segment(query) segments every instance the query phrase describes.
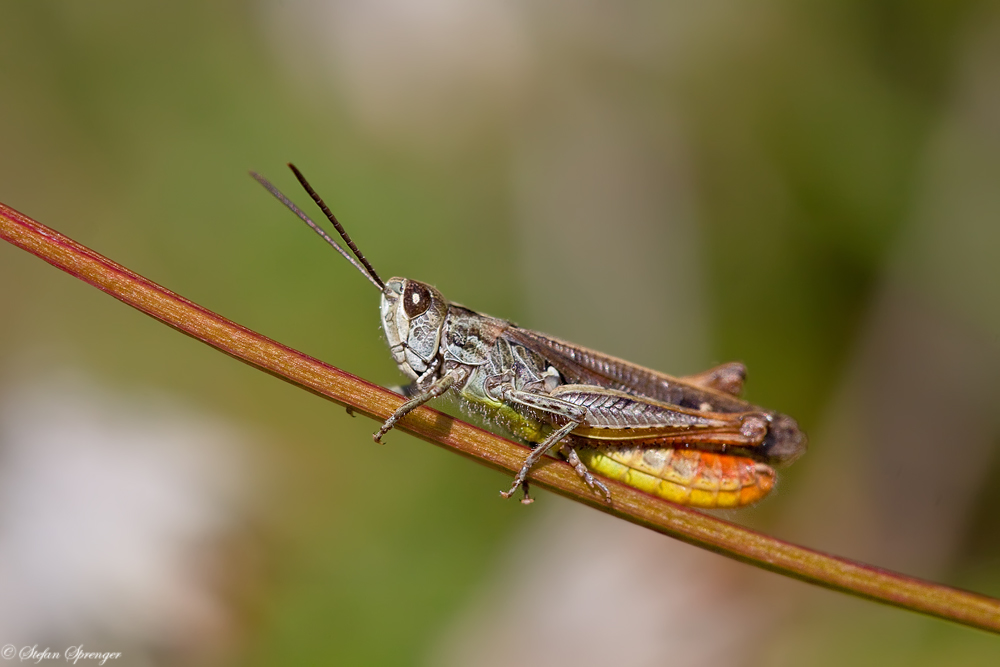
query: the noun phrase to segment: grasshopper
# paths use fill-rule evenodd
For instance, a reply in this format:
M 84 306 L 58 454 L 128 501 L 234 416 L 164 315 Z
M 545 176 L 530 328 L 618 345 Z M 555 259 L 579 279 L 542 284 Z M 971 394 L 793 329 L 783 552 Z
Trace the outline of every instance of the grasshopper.
M 548 336 L 449 302 L 438 290 L 424 282 L 398 277 L 383 281 L 317 193 L 294 165 L 289 164 L 297 179 L 341 235 L 353 257 L 265 178 L 251 171 L 252 176 L 331 245 L 381 291 L 381 323 L 395 363 L 412 383 L 402 391 L 408 398 L 373 436 L 376 443 L 413 409 L 452 390 L 466 407 L 483 415 L 488 422 L 533 445 L 510 489 L 500 494 L 507 499 L 522 487 L 524 503 L 529 503 L 528 474 L 546 453 L 561 454 L 591 490 L 611 502 L 611 494 L 594 472 L 668 500 L 701 508 L 737 507 L 753 503 L 768 494 L 776 481 L 773 465 L 790 463 L 806 450 L 806 438 L 792 418 L 756 406 L 739 398 L 747 372 L 741 363 L 728 363 L 693 376 L 677 378 Z

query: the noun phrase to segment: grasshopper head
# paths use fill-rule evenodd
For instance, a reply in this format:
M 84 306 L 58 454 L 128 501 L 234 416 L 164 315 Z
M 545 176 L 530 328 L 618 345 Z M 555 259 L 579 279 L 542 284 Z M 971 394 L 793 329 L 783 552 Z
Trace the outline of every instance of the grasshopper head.
M 401 371 L 412 379 L 417 379 L 431 367 L 438 352 L 448 307 L 448 303 L 440 292 L 433 287 L 422 282 L 396 277 L 386 282 L 382 292 L 381 305 L 382 324 L 394 359 Z

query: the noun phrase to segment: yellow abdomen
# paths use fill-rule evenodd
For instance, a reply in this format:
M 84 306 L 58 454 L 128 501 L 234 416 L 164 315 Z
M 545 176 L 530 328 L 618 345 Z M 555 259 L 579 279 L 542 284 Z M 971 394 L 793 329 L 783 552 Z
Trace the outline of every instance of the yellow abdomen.
M 733 508 L 752 504 L 767 495 L 774 486 L 775 472 L 771 467 L 748 458 L 688 449 L 637 447 L 627 448 L 611 447 L 598 449 L 578 448 L 578 454 L 584 464 L 595 472 L 666 500 L 698 508 Z

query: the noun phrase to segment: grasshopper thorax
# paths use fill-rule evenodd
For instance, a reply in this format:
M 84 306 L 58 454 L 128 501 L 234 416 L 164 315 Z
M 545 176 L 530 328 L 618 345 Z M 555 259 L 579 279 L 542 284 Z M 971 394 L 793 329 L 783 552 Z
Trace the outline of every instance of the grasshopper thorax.
M 381 296 L 381 321 L 394 359 L 401 371 L 412 379 L 417 380 L 429 372 L 437 369 L 437 357 L 448 308 L 448 303 L 440 292 L 433 287 L 418 281 L 396 277 L 386 282 Z

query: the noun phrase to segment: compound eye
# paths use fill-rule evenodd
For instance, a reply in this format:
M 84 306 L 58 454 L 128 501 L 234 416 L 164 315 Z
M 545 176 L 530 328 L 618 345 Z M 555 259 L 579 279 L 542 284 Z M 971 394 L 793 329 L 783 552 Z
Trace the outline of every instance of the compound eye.
M 403 296 L 403 305 L 405 314 L 409 319 L 413 319 L 424 313 L 429 307 L 431 303 L 431 295 L 429 290 L 426 286 L 414 281 L 410 281 L 406 287 Z

